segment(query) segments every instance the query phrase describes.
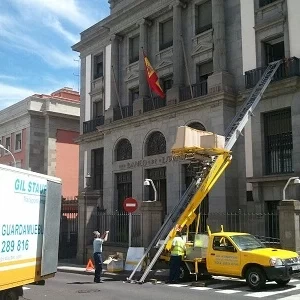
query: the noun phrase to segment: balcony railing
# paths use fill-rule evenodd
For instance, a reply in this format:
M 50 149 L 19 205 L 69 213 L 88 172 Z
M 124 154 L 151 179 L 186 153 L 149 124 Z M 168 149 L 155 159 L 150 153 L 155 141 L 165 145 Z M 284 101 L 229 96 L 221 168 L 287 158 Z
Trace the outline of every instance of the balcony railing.
M 206 80 L 199 83 L 193 84 L 192 86 L 193 98 L 196 98 L 202 96 L 207 95 L 207 82 Z M 192 98 L 190 86 L 188 86 L 180 89 L 180 102 L 188 100 Z
M 104 116 L 100 116 L 96 118 L 89 121 L 83 122 L 83 133 L 87 133 L 92 132 L 97 130 L 96 126 L 100 126 L 104 124 Z
M 280 65 L 273 78 L 272 81 L 278 81 L 287 78 L 295 76 L 300 76 L 299 59 L 295 57 L 285 59 L 283 63 Z M 267 68 L 267 66 L 258 68 L 245 72 L 245 85 L 246 89 L 251 88 L 253 88 L 258 82 Z
M 129 106 L 123 106 L 122 109 L 122 113 L 121 115 L 121 111 L 119 107 L 115 107 L 113 110 L 113 120 L 116 121 L 122 119 L 122 114 L 124 119 L 125 118 L 133 116 L 133 106 L 131 105 L 127 105 Z
M 143 101 L 143 112 L 147 112 L 153 110 L 161 108 L 166 106 L 166 99 L 162 99 L 161 97 L 157 96 L 156 96 L 152 98 L 144 98 Z

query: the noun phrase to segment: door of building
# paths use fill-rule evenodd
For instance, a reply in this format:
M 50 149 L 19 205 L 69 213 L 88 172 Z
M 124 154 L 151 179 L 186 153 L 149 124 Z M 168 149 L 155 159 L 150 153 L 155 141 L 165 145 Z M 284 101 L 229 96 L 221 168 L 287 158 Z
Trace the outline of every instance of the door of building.
M 167 188 L 166 171 L 166 167 L 162 167 L 160 168 L 155 168 L 146 170 L 146 178 L 152 179 L 155 186 L 157 190 L 157 194 L 158 201 L 161 201 L 163 209 L 163 216 L 165 216 L 167 212 Z M 148 198 L 147 200 L 154 200 L 154 192 L 153 188 L 149 185 Z
M 117 189 L 117 208 L 118 212 L 123 213 L 124 213 L 123 206 L 123 202 L 127 197 L 131 197 L 132 195 L 132 172 L 125 172 L 121 173 L 117 173 L 116 175 Z

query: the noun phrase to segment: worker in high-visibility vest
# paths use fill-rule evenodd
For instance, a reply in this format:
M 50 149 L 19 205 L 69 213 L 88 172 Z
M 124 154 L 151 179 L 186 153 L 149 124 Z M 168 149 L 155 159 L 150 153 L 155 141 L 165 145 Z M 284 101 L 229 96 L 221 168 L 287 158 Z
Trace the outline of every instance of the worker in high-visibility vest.
M 180 274 L 180 268 L 182 260 L 185 254 L 186 249 L 185 242 L 183 239 L 179 230 L 176 230 L 176 235 L 173 240 L 171 248 L 170 267 L 169 279 L 169 283 L 177 283 L 179 282 Z

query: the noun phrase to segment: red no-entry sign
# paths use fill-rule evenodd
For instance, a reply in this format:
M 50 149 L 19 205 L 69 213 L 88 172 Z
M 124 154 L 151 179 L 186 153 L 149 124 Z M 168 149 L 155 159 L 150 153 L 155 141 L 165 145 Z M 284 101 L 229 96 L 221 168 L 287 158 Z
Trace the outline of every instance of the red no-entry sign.
M 132 213 L 137 210 L 138 205 L 137 201 L 134 198 L 130 197 L 128 198 L 126 198 L 123 203 L 123 208 L 126 212 L 131 213 Z

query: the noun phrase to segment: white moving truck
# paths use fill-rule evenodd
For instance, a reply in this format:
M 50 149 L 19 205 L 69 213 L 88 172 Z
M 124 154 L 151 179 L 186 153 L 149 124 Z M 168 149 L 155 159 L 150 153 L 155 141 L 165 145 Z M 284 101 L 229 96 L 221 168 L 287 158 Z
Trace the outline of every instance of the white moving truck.
M 0 164 L 0 300 L 13 300 L 18 299 L 23 293 L 22 286 L 31 283 L 42 283 L 46 278 L 53 277 L 57 270 L 60 220 L 61 202 L 61 179 L 53 177 L 3 165 Z

